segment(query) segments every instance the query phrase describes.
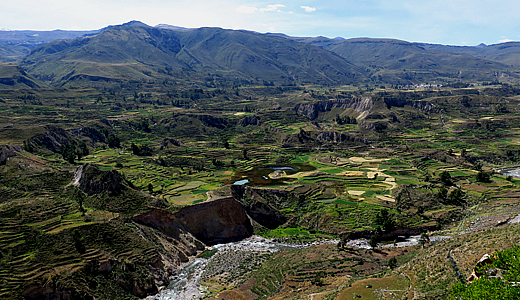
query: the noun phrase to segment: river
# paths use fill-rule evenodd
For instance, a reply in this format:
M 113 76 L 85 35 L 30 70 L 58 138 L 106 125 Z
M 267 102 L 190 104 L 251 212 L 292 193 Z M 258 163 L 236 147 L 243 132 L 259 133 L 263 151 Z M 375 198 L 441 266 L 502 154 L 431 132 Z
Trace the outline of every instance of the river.
M 204 288 L 199 284 L 203 281 L 217 274 L 225 272 L 233 272 L 239 270 L 243 270 L 243 262 L 252 261 L 251 265 L 255 263 L 253 257 L 260 257 L 264 254 L 273 253 L 285 249 L 299 249 L 321 244 L 337 244 L 339 240 L 328 240 L 320 241 L 304 244 L 293 244 L 281 243 L 268 239 L 256 236 L 254 236 L 238 242 L 215 245 L 210 249 L 218 250 L 216 253 L 208 258 L 196 258 L 192 259 L 178 270 L 176 274 L 171 277 L 170 284 L 157 295 L 147 297 L 146 300 L 194 300 L 201 299 L 205 296 Z M 403 247 L 417 245 L 420 236 L 413 236 L 402 242 L 383 245 L 383 247 Z M 362 248 L 369 248 L 368 240 L 364 239 L 356 239 L 348 242 L 346 246 Z M 450 237 L 451 236 L 438 236 L 429 238 L 433 243 Z
M 501 173 L 506 176 L 511 176 L 513 177 L 520 178 L 520 168 L 515 168 L 513 169 L 499 169 L 498 172 Z

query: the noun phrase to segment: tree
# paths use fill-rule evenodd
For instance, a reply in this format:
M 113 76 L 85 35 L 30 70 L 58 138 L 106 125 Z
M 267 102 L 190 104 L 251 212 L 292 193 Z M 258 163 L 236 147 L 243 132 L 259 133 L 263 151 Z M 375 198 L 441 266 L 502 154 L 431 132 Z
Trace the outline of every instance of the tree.
M 375 233 L 377 234 L 372 235 L 368 243 L 371 248 L 374 249 L 378 247 L 380 241 L 380 237 L 379 234 Z
M 132 143 L 131 146 L 132 153 L 135 155 L 139 155 L 140 151 L 139 146 L 136 145 Z
M 478 172 L 476 176 L 476 181 L 485 183 L 489 183 L 492 182 L 491 178 L 491 174 L 487 172 L 485 172 L 481 170 L 481 171 Z
M 150 183 L 148 185 L 148 190 L 151 195 L 153 192 L 153 185 L 154 184 Z
M 321 286 L 325 283 L 323 283 L 323 279 L 325 276 L 325 272 L 323 271 L 319 271 L 315 276 L 313 280 L 312 279 L 312 284 L 319 286 Z
M 442 183 L 447 186 L 452 186 L 453 184 L 452 178 L 449 172 L 447 171 L 443 171 L 439 176 L 439 178 Z
M 111 133 L 110 133 L 106 136 L 108 145 L 111 148 L 119 148 L 120 146 L 120 139 L 115 135 Z
M 351 239 L 350 233 L 348 233 L 341 236 L 340 240 L 337 245 L 338 249 L 342 250 L 343 249 L 345 248 L 347 244 Z
M 420 237 L 418 242 L 420 243 L 423 248 L 426 243 L 430 243 L 430 239 L 428 235 L 429 234 L 423 233 L 422 233 Z
M 450 193 L 447 199 L 447 204 L 452 205 L 463 205 L 465 204 L 464 197 L 464 192 L 462 192 L 462 190 L 457 188 Z
M 76 156 L 75 148 L 74 144 L 69 142 L 61 149 L 61 153 L 63 158 L 64 159 L 71 164 L 73 164 L 75 160 Z
M 86 251 L 86 249 L 82 241 L 83 238 L 78 229 L 74 229 L 72 233 L 72 237 L 74 242 L 74 245 L 76 249 L 80 254 L 84 254 Z
M 389 259 L 388 263 L 388 267 L 391 269 L 395 269 L 397 266 L 397 259 L 394 257 L 393 257 Z
M 384 209 L 380 211 L 379 211 L 377 215 L 376 214 L 375 224 L 379 227 L 377 228 L 383 231 L 383 232 L 387 232 L 392 230 L 394 229 L 396 225 L 394 219 L 393 221 L 392 215 L 389 214 L 388 210 Z

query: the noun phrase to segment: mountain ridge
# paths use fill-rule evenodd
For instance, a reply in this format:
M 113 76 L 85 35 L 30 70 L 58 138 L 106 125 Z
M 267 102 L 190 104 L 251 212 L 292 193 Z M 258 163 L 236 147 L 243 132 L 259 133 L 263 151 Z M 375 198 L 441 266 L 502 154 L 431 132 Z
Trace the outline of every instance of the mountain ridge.
M 121 25 L 109 27 L 95 35 L 82 37 L 71 40 L 59 40 L 37 47 L 22 61 L 22 65 L 37 77 L 52 84 L 63 84 L 78 75 L 98 76 L 122 80 L 126 79 L 133 80 L 148 79 L 165 77 L 159 74 L 159 68 L 168 67 L 180 73 L 186 70 L 201 73 L 225 73 L 249 79 L 282 82 L 302 81 L 312 83 L 340 84 L 360 82 L 364 75 L 361 69 L 336 55 L 328 51 L 289 39 L 246 31 L 238 31 L 207 27 L 186 31 L 164 29 L 148 26 L 144 23 L 131 22 Z
M 514 42 L 485 46 L 452 46 L 411 42 L 386 38 L 360 38 L 292 37 L 282 33 L 260 33 L 253 31 L 224 29 L 216 27 L 187 28 L 163 24 L 150 26 L 140 21 L 133 20 L 119 25 L 111 25 L 96 31 L 75 32 L 53 31 L 55 35 L 62 34 L 61 38 L 42 44 L 34 44 L 30 37 L 25 37 L 29 45 L 1 43 L 3 35 L 0 31 L 0 61 L 16 61 L 23 57 L 20 64 L 31 75 L 48 84 L 57 86 L 78 85 L 115 81 L 170 80 L 174 78 L 189 78 L 211 74 L 231 78 L 239 78 L 258 83 L 265 82 L 309 84 L 358 84 L 370 81 L 377 84 L 402 84 L 427 82 L 440 76 L 460 80 L 495 80 L 497 72 L 516 78 L 514 72 L 520 65 L 520 42 Z

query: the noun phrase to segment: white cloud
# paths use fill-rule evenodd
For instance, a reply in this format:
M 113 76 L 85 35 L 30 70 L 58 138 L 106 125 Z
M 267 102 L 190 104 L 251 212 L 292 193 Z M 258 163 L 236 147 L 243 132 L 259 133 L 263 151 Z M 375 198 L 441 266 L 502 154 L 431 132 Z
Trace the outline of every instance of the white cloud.
M 499 43 L 502 43 L 513 42 L 513 40 L 505 38 L 500 40 L 499 39 Z
M 241 6 L 236 9 L 236 10 L 238 13 L 247 14 L 251 14 L 256 12 L 257 10 L 258 12 L 258 8 L 254 7 L 245 6 Z
M 312 12 L 316 11 L 316 8 L 315 7 L 303 6 L 299 6 L 307 12 Z
M 282 4 L 275 4 L 273 5 L 267 5 L 267 7 L 266 8 L 262 8 L 259 10 L 263 12 L 268 11 L 272 11 L 281 12 L 280 8 L 282 8 L 286 6 Z

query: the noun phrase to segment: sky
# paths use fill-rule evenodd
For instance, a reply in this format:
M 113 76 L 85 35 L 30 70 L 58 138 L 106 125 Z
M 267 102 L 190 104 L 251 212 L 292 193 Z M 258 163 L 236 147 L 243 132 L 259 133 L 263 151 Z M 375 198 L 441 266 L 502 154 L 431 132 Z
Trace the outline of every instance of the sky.
M 205 27 L 220 27 L 230 29 L 243 29 L 261 32 L 277 32 L 295 36 L 316 36 L 352 38 L 359 37 L 384 38 L 394 38 L 408 41 L 455 45 L 497 44 L 503 42 L 520 40 L 520 1 L 516 0 L 325 0 L 318 1 L 304 0 L 277 1 L 231 0 L 20 0 L 12 1 L 2 0 L 0 4 L 0 28 L 14 30 L 91 30 L 124 23 L 133 20 L 138 20 L 152 26 L 163 24 L 192 28 Z

